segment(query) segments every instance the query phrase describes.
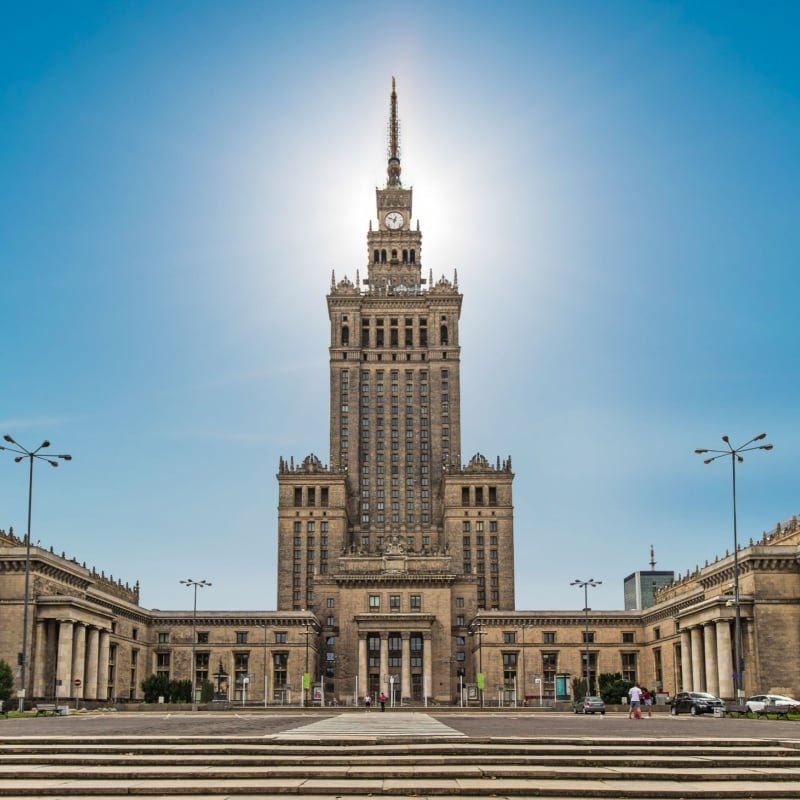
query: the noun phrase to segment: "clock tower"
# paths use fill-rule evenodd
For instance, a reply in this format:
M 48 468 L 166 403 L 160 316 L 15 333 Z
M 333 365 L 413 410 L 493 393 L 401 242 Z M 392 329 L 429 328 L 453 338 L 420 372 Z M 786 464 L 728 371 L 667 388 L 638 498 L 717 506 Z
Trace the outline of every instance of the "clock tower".
M 280 460 L 278 606 L 288 611 L 312 610 L 320 621 L 327 690 L 338 694 L 394 692 L 397 700 L 450 699 L 468 658 L 468 624 L 481 610 L 514 608 L 512 472 L 510 459 L 492 464 L 478 453 L 464 466 L 461 455 L 461 398 L 459 325 L 462 301 L 456 277 L 423 278 L 420 225 L 412 218 L 412 189 L 402 184 L 397 93 L 394 78 L 390 98 L 387 179 L 376 191 L 377 222 L 369 222 L 365 279 L 332 276 L 328 297 L 330 405 L 329 465 L 311 454 L 300 464 Z

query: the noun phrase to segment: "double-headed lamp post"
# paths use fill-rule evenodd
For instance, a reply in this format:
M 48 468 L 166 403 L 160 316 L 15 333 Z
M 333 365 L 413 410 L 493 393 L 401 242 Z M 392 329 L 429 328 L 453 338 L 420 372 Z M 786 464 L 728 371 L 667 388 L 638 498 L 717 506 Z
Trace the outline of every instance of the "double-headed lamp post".
M 591 695 L 590 678 L 589 641 L 589 624 L 588 587 L 596 587 L 602 584 L 602 581 L 597 581 L 592 578 L 585 581 L 576 579 L 569 584 L 572 586 L 577 586 L 583 588 L 585 597 L 584 609 L 585 615 L 585 632 L 584 637 L 585 643 L 586 692 L 585 696 Z
M 191 675 L 192 691 L 192 711 L 197 711 L 196 684 L 196 643 L 197 639 L 196 632 L 197 602 L 197 589 L 212 586 L 211 582 L 205 580 L 197 581 L 190 579 L 180 580 L 180 583 L 188 587 L 192 587 L 194 592 L 194 597 L 192 629 Z
M 58 467 L 61 460 L 69 461 L 73 458 L 68 454 L 44 454 L 39 451 L 50 447 L 50 442 L 45 439 L 37 449 L 30 451 L 12 438 L 8 433 L 2 438 L 13 447 L 0 446 L 0 450 L 17 453 L 13 460 L 18 463 L 28 458 L 29 463 L 29 481 L 26 548 L 23 611 L 23 628 L 22 649 L 19 655 L 20 678 L 19 711 L 23 711 L 24 707 L 26 684 L 26 670 L 28 662 L 28 616 L 30 572 L 31 524 L 32 498 L 33 466 L 35 460 L 46 461 L 51 467 Z
M 757 450 L 773 450 L 773 444 L 755 444 L 766 439 L 767 433 L 761 433 L 738 447 L 732 446 L 727 435 L 722 436 L 722 440 L 728 449 L 722 450 L 699 448 L 694 452 L 701 455 L 712 454 L 704 460 L 704 464 L 710 464 L 717 460 L 728 457 L 731 459 L 732 471 L 733 534 L 734 596 L 735 615 L 734 630 L 734 659 L 735 663 L 733 677 L 735 695 L 737 700 L 743 687 L 743 674 L 745 667 L 742 643 L 742 627 L 740 601 L 738 547 L 736 500 L 736 462 L 742 463 L 744 459 L 741 453 Z

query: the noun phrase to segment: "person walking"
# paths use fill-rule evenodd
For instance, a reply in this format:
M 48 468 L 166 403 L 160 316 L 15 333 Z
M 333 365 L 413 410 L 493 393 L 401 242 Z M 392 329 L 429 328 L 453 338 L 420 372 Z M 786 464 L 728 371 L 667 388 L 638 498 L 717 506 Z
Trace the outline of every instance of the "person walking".
M 379 696 L 379 701 L 381 709 L 381 713 L 385 711 L 385 705 L 387 698 L 384 692 L 381 692 Z
M 648 717 L 652 718 L 652 714 L 653 696 L 646 687 L 642 689 L 642 700 L 648 715 Z
M 629 718 L 634 717 L 638 719 L 641 715 L 640 707 L 642 698 L 642 690 L 635 683 L 634 686 L 629 689 L 628 694 L 630 701 L 630 705 Z
M 370 711 L 371 703 L 372 699 L 370 694 L 366 694 L 364 698 L 364 703 L 366 710 L 366 711 Z

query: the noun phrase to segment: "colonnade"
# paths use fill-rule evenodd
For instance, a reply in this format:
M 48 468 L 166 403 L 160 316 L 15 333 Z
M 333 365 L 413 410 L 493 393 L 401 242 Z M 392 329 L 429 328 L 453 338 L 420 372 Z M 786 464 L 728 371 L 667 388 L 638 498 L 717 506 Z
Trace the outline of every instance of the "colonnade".
M 368 691 L 370 670 L 368 664 L 367 638 L 371 635 L 380 635 L 380 656 L 379 679 L 380 691 L 388 696 L 391 688 L 388 678 L 390 672 L 395 672 L 396 668 L 389 668 L 389 652 L 388 648 L 390 632 L 386 631 L 360 632 L 358 643 L 358 683 L 362 695 Z M 400 697 L 409 700 L 412 696 L 411 652 L 410 645 L 411 632 L 401 632 Z M 423 639 L 422 660 L 423 694 L 432 695 L 432 674 L 431 633 L 421 633 Z
M 681 636 L 680 685 L 684 691 L 704 691 L 726 699 L 733 698 L 734 692 L 733 674 L 734 670 L 734 662 L 732 646 L 732 620 L 725 618 L 682 627 Z
M 110 651 L 110 631 L 100 626 L 73 619 L 37 619 L 34 640 L 32 695 L 36 698 L 51 697 L 54 693 L 59 697 L 69 697 L 90 700 L 107 700 L 108 694 Z M 60 686 L 56 686 L 57 679 L 61 681 Z

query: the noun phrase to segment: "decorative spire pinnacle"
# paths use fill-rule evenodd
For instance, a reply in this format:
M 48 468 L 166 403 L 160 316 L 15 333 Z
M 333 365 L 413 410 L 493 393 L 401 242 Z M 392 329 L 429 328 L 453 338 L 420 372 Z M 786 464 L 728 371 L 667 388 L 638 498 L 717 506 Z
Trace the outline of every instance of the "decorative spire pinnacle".
M 396 91 L 395 78 L 392 76 L 392 90 L 390 98 L 390 111 L 389 132 L 387 177 L 387 186 L 401 186 L 400 175 L 401 169 L 400 162 L 399 139 L 399 122 L 397 112 L 397 96 Z

